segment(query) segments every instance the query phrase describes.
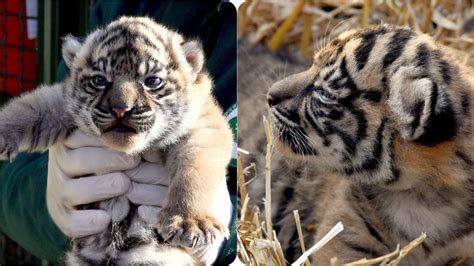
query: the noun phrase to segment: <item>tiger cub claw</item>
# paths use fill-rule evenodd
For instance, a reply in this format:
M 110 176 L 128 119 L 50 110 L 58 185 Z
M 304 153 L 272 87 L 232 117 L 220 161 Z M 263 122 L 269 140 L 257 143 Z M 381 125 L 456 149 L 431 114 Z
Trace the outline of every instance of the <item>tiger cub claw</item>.
M 3 160 L 9 160 L 11 163 L 18 154 L 18 147 L 16 143 L 8 141 L 2 136 L 0 134 L 0 159 Z
M 229 233 L 227 227 L 223 225 L 213 217 L 206 215 L 185 215 L 176 213 L 172 213 L 170 209 L 162 209 L 158 215 L 158 223 L 157 228 L 159 233 L 166 241 L 172 245 L 188 248 L 197 248 L 212 244 L 218 239 L 228 238 Z

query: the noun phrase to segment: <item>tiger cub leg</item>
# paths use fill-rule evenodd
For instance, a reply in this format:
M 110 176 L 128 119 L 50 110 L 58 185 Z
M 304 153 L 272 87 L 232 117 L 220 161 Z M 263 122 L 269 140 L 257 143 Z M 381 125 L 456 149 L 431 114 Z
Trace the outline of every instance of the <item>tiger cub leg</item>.
M 75 127 L 72 123 L 73 119 L 65 109 L 66 104 L 63 95 L 63 86 L 60 84 L 49 86 L 44 86 L 37 89 L 33 92 L 25 94 L 18 98 L 13 99 L 0 110 L 0 159 L 13 159 L 19 152 L 26 151 L 44 151 L 54 144 L 63 140 Z

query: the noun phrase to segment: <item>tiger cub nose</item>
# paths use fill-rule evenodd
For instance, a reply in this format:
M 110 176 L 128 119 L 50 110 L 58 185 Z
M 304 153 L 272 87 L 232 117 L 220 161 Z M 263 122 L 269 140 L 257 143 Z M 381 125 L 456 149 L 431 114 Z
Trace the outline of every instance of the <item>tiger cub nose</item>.
M 311 69 L 307 71 L 294 74 L 274 83 L 269 89 L 267 95 L 267 102 L 270 107 L 280 104 L 284 101 L 292 99 L 296 97 L 309 85 L 313 83 L 314 75 L 314 71 Z
M 277 82 L 272 85 L 268 91 L 267 96 L 267 101 L 269 106 L 271 107 L 277 105 L 286 100 L 291 99 L 297 94 L 297 90 L 294 88 L 290 86 L 288 86 L 288 82 L 286 82 L 286 79 Z
M 284 96 L 285 94 L 281 92 L 285 91 L 281 89 L 279 85 L 279 82 L 277 82 L 270 87 L 267 93 L 267 101 L 269 106 L 271 107 L 277 105 L 283 101 L 285 97 Z
M 118 117 L 118 118 L 122 118 L 130 113 L 131 109 L 132 108 L 118 107 L 112 107 L 111 110 L 113 111 L 114 115 Z
M 290 95 L 289 95 L 281 91 L 274 90 L 270 90 L 267 94 L 267 101 L 269 106 L 271 107 L 277 105 L 283 101 L 287 99 L 290 99 L 294 96 Z
M 272 94 L 268 93 L 267 96 L 267 101 L 269 106 L 273 106 L 279 103 L 280 102 L 277 97 L 276 99 Z

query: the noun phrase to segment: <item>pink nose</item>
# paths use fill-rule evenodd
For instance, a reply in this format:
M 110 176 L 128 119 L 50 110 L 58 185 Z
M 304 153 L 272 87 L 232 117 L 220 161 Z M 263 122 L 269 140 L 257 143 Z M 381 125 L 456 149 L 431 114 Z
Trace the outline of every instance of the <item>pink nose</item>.
M 127 111 L 129 111 L 129 109 L 118 107 L 116 108 L 112 108 L 112 110 L 117 116 L 118 117 L 120 118 L 124 116 Z

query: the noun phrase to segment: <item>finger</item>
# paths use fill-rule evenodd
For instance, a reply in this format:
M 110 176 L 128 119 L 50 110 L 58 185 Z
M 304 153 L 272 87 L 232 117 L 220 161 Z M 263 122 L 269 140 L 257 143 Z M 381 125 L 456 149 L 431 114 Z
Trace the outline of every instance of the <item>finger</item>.
M 64 149 L 57 160 L 61 160 L 57 163 L 68 176 L 82 176 L 92 174 L 103 174 L 112 172 L 123 171 L 135 168 L 140 163 L 140 158 L 138 157 L 115 151 L 102 147 L 84 147 L 72 150 Z
M 136 182 L 150 184 L 169 185 L 169 173 L 165 167 L 157 163 L 141 162 L 139 166 L 131 170 L 126 171 L 127 176 L 129 176 L 131 180 Z
M 161 210 L 161 208 L 159 207 L 149 206 L 143 205 L 138 207 L 138 214 L 141 220 L 142 219 L 146 224 L 151 225 L 156 225 L 158 222 L 158 214 Z
M 66 204 L 72 207 L 112 198 L 126 193 L 130 188 L 131 183 L 128 177 L 122 173 L 118 172 L 97 176 L 92 176 L 73 179 L 69 180 L 66 184 L 63 197 Z
M 72 149 L 74 149 L 82 147 L 101 147 L 105 146 L 102 142 L 99 137 L 90 135 L 85 133 L 80 130 L 76 130 L 65 140 L 64 144 L 67 148 Z
M 154 163 L 161 163 L 162 161 L 160 154 L 157 152 L 152 150 L 152 151 L 145 152 L 142 156 L 142 158 L 146 161 Z
M 219 238 L 213 243 L 209 245 L 202 246 L 198 248 L 195 248 L 191 251 L 194 257 L 198 258 L 200 262 L 204 264 L 205 265 L 212 265 L 213 263 L 216 259 L 219 253 L 219 251 L 223 243 L 223 238 Z
M 111 220 L 110 215 L 106 211 L 100 210 L 72 210 L 70 213 L 70 221 L 69 225 L 63 228 L 63 232 L 70 238 L 74 239 L 95 234 L 102 232 L 106 230 Z
M 128 199 L 133 203 L 139 205 L 146 205 L 157 206 L 162 207 L 166 197 L 168 193 L 168 187 L 166 186 L 145 184 L 140 183 L 132 182 L 131 187 L 127 194 Z

